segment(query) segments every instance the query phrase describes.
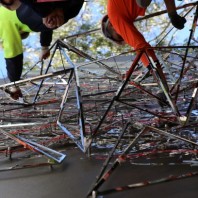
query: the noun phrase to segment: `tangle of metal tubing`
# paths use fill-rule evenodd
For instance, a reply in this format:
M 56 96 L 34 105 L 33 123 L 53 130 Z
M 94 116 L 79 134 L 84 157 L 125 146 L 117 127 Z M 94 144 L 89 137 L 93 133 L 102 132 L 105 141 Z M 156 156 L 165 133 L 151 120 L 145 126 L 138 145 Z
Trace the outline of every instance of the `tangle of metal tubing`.
M 121 132 L 120 138 L 117 141 L 114 148 L 112 150 L 109 155 L 110 155 L 107 159 L 103 166 L 103 168 L 100 173 L 98 178 L 90 191 L 88 192 L 87 197 L 89 196 L 89 198 L 92 194 L 97 195 L 98 191 L 97 191 L 99 187 L 101 187 L 104 182 L 107 181 L 113 172 L 119 165 L 125 161 L 126 157 L 126 155 L 132 147 L 137 141 L 140 137 L 141 135 L 147 133 L 148 131 L 152 131 L 163 135 L 166 136 L 183 141 L 187 143 L 192 144 L 195 146 L 198 146 L 198 144 L 192 141 L 170 133 L 150 126 L 143 126 L 142 124 L 142 128 L 143 128 L 135 137 L 124 150 L 122 154 L 118 156 L 116 160 L 112 163 L 111 167 L 105 172 L 105 170 L 109 164 L 111 158 L 123 135 Z M 115 191 L 111 189 L 109 190 L 104 191 L 106 195 L 106 193 L 112 192 Z M 123 132 L 124 133 L 129 124 L 130 123 L 127 123 Z M 103 192 L 99 192 L 100 196 L 102 193 Z M 156 183 L 158 181 L 157 179 Z
M 7 132 L 2 129 L 0 129 L 0 133 L 1 133 L 17 142 L 22 145 L 26 148 L 31 150 L 34 151 L 38 152 L 54 160 L 59 163 L 61 163 L 65 158 L 67 156 L 61 153 L 46 147 L 35 142 L 33 142 L 29 140 L 19 136 L 16 136 Z M 53 154 L 55 155 L 52 155 Z

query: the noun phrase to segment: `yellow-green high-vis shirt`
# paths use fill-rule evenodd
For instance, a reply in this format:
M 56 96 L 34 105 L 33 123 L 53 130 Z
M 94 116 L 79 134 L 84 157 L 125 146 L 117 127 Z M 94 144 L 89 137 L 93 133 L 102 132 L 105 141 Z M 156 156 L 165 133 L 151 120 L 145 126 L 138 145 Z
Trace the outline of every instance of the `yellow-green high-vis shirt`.
M 4 57 L 7 58 L 12 58 L 22 53 L 23 53 L 23 48 L 22 44 L 21 33 L 26 32 L 32 32 L 28 26 L 20 22 L 16 14 L 16 11 L 11 11 L 7 9 L 2 6 L 0 6 L 0 39 L 1 39 L 3 43 Z

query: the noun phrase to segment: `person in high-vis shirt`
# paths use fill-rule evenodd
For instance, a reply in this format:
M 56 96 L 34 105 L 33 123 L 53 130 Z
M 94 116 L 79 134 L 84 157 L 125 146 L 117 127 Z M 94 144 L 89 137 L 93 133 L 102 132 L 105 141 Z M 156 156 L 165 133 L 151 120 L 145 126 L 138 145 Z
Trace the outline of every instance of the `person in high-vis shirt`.
M 30 8 L 23 4 L 15 11 L 11 11 L 7 9 L 2 6 L 0 8 L 0 38 L 2 41 L 4 56 L 6 63 L 7 75 L 10 81 L 13 82 L 20 80 L 23 68 L 23 52 L 22 39 L 26 38 L 29 34 L 31 31 L 40 32 L 40 42 L 42 47 L 40 57 L 42 59 L 46 59 L 50 54 L 48 48 L 52 40 L 52 36 L 53 32 L 52 30 L 44 26 L 42 22 L 42 18 L 37 14 Z M 10 95 L 14 100 L 18 100 L 22 96 L 22 92 L 18 86 L 13 86 L 6 89 L 5 91 L 10 94 Z

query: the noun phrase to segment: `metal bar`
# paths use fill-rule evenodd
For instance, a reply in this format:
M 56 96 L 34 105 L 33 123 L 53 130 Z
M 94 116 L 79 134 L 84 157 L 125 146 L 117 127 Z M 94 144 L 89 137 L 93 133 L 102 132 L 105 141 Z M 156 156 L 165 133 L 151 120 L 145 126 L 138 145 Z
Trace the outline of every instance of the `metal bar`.
M 147 128 L 158 133 L 162 134 L 166 136 L 171 137 L 175 139 L 177 139 L 187 143 L 191 144 L 195 146 L 198 146 L 198 143 L 192 141 L 185 138 L 183 138 L 179 136 L 173 134 L 159 129 L 149 126 L 147 126 Z
M 129 150 L 136 142 L 142 134 L 146 132 L 149 129 L 144 128 L 144 129 L 140 131 L 137 135 L 131 142 L 124 151 L 123 154 L 122 154 L 116 159 L 108 170 L 104 173 L 102 177 L 98 179 L 93 188 L 89 191 L 87 196 L 90 196 L 92 192 L 96 192 L 99 187 L 110 177 L 112 173 L 121 163 L 125 161 L 125 156 L 126 154 Z
M 79 50 L 73 46 L 68 42 L 66 42 L 62 40 L 58 40 L 59 44 L 67 48 L 68 50 L 73 52 L 80 56 L 92 61 L 96 61 L 96 59 L 87 54 L 86 53 Z M 105 64 L 100 61 L 97 61 L 96 64 L 98 64 L 98 65 L 103 67 L 109 71 L 115 74 L 119 75 L 119 73 Z
M 94 186 L 89 192 L 87 196 L 90 196 L 93 191 L 96 195 L 98 191 L 97 191 L 100 186 L 110 177 L 112 173 L 121 163 L 125 161 L 126 157 L 125 157 L 126 155 L 132 147 L 135 144 L 142 134 L 144 134 L 149 131 L 153 131 L 175 139 L 178 139 L 185 142 L 192 144 L 196 146 L 198 146 L 198 144 L 192 141 L 181 137 L 164 131 L 158 129 L 153 127 L 147 126 L 144 127 L 142 124 L 142 128 L 143 128 L 135 137 L 129 144 L 125 149 L 122 154 L 118 156 L 116 160 L 112 163 L 111 167 L 106 171 L 100 179 L 98 179 Z M 108 193 L 108 190 L 107 191 Z M 100 195 L 100 192 L 99 193 Z M 102 192 L 101 193 L 102 195 Z
M 152 185 L 159 184 L 165 182 L 169 182 L 173 181 L 187 178 L 191 177 L 196 176 L 198 175 L 198 172 L 194 171 L 196 172 L 191 172 L 182 174 L 177 176 L 173 175 L 167 176 L 169 177 L 164 177 L 159 179 L 153 180 L 147 180 L 142 182 L 131 184 L 125 186 L 121 186 L 113 188 L 107 190 L 99 191 L 98 190 L 97 195 L 105 195 L 117 192 L 139 188 L 140 188 Z
M 28 147 L 31 147 L 37 151 L 50 158 L 56 161 L 56 162 L 60 163 L 65 159 L 66 155 L 61 153 L 49 148 L 37 143 L 27 139 L 20 136 L 17 136 L 18 138 L 19 139 L 26 143 L 27 145 L 28 143 Z
M 95 33 L 101 31 L 101 28 L 97 28 L 92 30 L 91 30 L 81 33 L 71 35 L 66 37 L 62 37 L 62 39 L 71 39 L 78 38 L 80 36 L 86 35 L 91 33 Z M 147 15 L 143 17 L 141 17 L 135 20 L 135 22 L 140 21 L 151 18 L 157 16 L 167 13 L 167 10 L 163 10 L 163 11 L 156 12 L 152 14 Z M 193 3 L 189 3 L 182 6 L 177 7 L 176 9 L 179 10 L 184 8 L 196 6 L 197 4 L 197 2 Z
M 194 89 L 190 103 L 185 116 L 186 117 L 186 121 L 185 121 L 184 125 L 188 124 L 190 117 L 190 115 L 192 111 L 192 109 L 195 104 L 198 94 L 198 83 L 197 81 L 196 85 L 195 89 Z
M 47 67 L 46 71 L 45 69 L 45 74 L 47 74 L 49 69 L 51 65 L 52 59 L 54 56 L 57 49 L 57 43 L 54 44 L 55 48 L 52 55 Z M 44 81 L 44 79 L 42 79 L 39 85 L 39 87 L 33 101 L 36 102 L 37 98 L 42 87 L 42 85 Z
M 101 171 L 97 177 L 96 183 L 97 182 L 100 180 L 108 166 L 109 163 L 112 158 L 114 153 L 122 138 L 124 134 L 129 126 L 129 125 L 133 124 L 131 122 L 127 122 L 124 127 L 117 140 L 115 145 L 114 146 L 114 147 L 110 152 L 108 155 L 108 157 L 103 164 Z
M 15 85 L 19 85 L 25 83 L 39 80 L 52 77 L 57 76 L 59 75 L 68 73 L 71 69 L 72 68 L 67 68 L 69 69 L 66 69 L 50 73 L 41 75 L 40 76 L 32 77 L 27 79 L 16 81 L 14 82 L 1 85 L 0 84 L 0 89 L 4 90 L 7 86 L 8 87 Z
M 86 150 L 85 145 L 86 142 L 84 142 L 85 138 L 85 128 L 83 110 L 82 101 L 80 89 L 80 85 L 78 77 L 78 75 L 76 67 L 71 60 L 64 50 L 60 44 L 60 48 L 64 56 L 68 62 L 73 68 L 73 70 L 70 74 L 68 85 L 66 87 L 64 95 L 61 103 L 61 107 L 59 115 L 57 121 L 57 123 L 72 140 L 78 145 L 83 152 Z M 61 116 L 63 111 L 68 97 L 68 93 L 72 80 L 74 80 L 75 86 L 76 98 L 77 102 L 76 102 L 78 110 L 78 112 L 79 120 L 78 118 L 79 123 L 79 127 L 81 139 L 81 143 L 80 144 L 78 139 L 77 141 L 76 139 L 66 127 L 64 127 L 60 120 L 61 120 Z
M 127 73 L 126 79 L 124 80 L 123 84 L 119 87 L 117 91 L 116 96 L 114 96 L 109 105 L 109 106 L 103 116 L 99 122 L 99 123 L 95 129 L 92 135 L 93 138 L 97 133 L 102 124 L 106 117 L 114 102 L 115 101 L 119 98 L 122 92 L 126 86 L 128 82 L 129 81 L 132 74 L 140 59 L 143 53 L 143 51 L 140 51 L 140 52 L 136 57 Z
M 22 145 L 26 148 L 31 150 L 35 152 L 38 152 L 58 162 L 59 163 L 61 163 L 64 159 L 67 156 L 63 154 L 51 149 L 39 144 L 26 139 L 19 136 L 16 137 L 16 136 L 7 132 L 2 129 L 0 129 L 0 133 L 1 133 L 17 142 L 18 143 Z M 54 156 L 52 155 L 53 153 L 54 155 Z
M 172 99 L 170 94 L 168 85 L 166 81 L 166 79 L 161 69 L 162 68 L 157 68 L 156 64 L 155 63 L 152 58 L 148 56 L 149 59 L 151 63 L 152 71 L 153 69 L 153 74 L 159 85 L 163 91 L 172 109 L 176 115 L 178 119 L 178 122 L 181 123 L 181 115 L 175 103 Z
M 196 26 L 198 19 L 198 6 L 196 6 L 196 12 L 193 20 L 192 27 L 190 31 L 190 35 L 188 41 L 187 46 L 184 57 L 182 67 L 179 78 L 178 79 L 174 85 L 171 89 L 171 92 L 173 92 L 176 87 L 176 99 L 177 101 L 178 93 L 180 88 L 180 84 L 183 77 L 184 69 L 186 61 L 187 56 L 188 54 L 190 43 L 192 39 L 193 35 L 195 31 Z

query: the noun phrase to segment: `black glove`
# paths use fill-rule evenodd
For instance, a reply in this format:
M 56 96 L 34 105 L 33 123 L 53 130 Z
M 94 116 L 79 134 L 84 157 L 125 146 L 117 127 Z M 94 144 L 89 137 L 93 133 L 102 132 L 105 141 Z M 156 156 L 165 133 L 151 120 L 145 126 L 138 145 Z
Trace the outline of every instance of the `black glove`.
M 185 18 L 178 15 L 177 12 L 173 12 L 168 14 L 171 22 L 174 27 L 178 29 L 183 29 L 184 27 L 185 22 L 186 24 L 186 19 Z

